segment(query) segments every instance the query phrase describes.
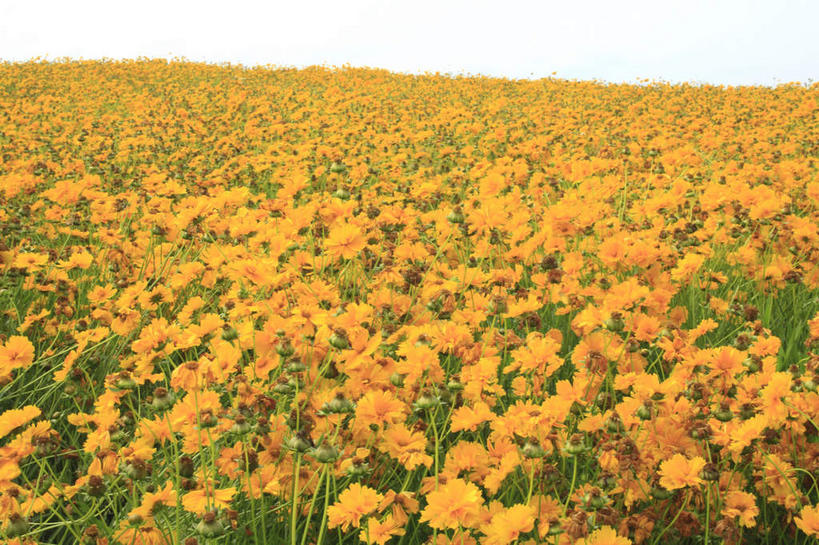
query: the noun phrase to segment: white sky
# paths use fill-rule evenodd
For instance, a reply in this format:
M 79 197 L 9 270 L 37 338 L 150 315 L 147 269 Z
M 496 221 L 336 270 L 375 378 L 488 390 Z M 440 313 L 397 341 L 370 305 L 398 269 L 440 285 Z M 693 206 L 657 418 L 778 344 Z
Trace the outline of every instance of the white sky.
M 493 75 L 513 78 L 548 77 L 553 71 L 561 78 L 632 82 L 641 78 L 737 85 L 819 80 L 819 0 L 679 0 L 561 1 L 363 0 L 176 1 L 172 0 L 0 0 L 0 60 L 26 60 L 37 56 L 87 58 L 185 57 L 190 60 L 302 67 L 314 64 L 369 66 L 414 73 L 432 71 Z

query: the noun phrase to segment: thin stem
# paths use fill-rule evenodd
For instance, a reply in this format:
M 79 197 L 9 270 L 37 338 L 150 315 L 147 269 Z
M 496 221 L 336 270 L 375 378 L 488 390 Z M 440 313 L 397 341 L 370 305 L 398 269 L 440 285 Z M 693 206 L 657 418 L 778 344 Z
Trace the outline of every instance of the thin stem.
M 431 410 L 429 414 L 435 441 L 434 464 L 436 487 L 437 491 L 439 476 L 438 477 L 439 470 L 439 437 L 437 427 L 435 420 L 435 415 Z
M 320 524 L 319 533 L 317 538 L 316 545 L 321 545 L 323 539 L 324 533 L 326 526 L 329 503 L 331 481 L 332 477 L 332 472 L 327 470 L 326 475 L 326 480 L 325 491 L 324 506 L 322 514 L 322 518 Z
M 316 500 L 318 493 L 327 471 L 327 464 L 324 464 L 322 471 L 320 474 L 316 487 L 312 496 L 309 509 L 308 514 L 306 518 L 307 522 L 305 525 L 305 528 L 303 532 L 301 541 L 301 545 L 305 545 L 310 524 L 309 523 L 311 517 L 313 512 Z
M 293 480 L 293 490 L 291 514 L 291 525 L 290 534 L 291 538 L 290 541 L 291 545 L 296 545 L 297 541 L 297 496 L 299 492 L 298 486 L 300 465 L 301 459 L 301 453 L 296 453 L 296 460 L 294 465 Z
M 576 483 L 577 473 L 577 456 L 573 456 L 573 467 L 572 478 L 568 494 L 563 509 L 562 517 L 563 515 L 565 517 L 567 511 L 571 496 L 573 492 Z
M 672 527 L 679 517 L 687 505 L 691 497 L 691 493 L 689 492 L 684 501 L 681 507 L 675 516 L 672 520 L 660 533 L 654 540 L 651 545 L 656 545 L 659 541 L 662 536 Z
M 705 524 L 704 541 L 704 545 L 708 545 L 709 540 L 710 518 L 710 484 L 706 484 L 706 498 L 705 505 L 706 509 L 705 514 Z
M 525 504 L 528 505 L 531 499 L 533 492 L 534 485 L 535 463 L 532 463 L 532 467 L 530 471 L 529 480 L 529 484 L 527 496 Z

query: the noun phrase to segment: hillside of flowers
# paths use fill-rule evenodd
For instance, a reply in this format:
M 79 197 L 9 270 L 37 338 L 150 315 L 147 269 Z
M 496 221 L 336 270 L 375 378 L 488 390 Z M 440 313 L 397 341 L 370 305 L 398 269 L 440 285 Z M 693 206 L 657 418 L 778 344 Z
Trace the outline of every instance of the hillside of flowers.
M 817 543 L 819 518 L 819 84 L 758 87 L 511 80 L 431 74 L 415 76 L 357 68 L 260 68 L 142 60 L 0 63 L 0 539 L 7 544 L 178 545 L 216 544 L 563 545 Z

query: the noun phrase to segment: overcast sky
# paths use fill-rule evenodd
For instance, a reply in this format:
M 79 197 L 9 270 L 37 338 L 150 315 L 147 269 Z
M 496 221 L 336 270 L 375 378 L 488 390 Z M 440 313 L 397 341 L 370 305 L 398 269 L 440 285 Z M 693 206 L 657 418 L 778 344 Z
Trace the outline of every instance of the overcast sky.
M 427 71 L 492 75 L 514 78 L 549 77 L 554 71 L 559 78 L 629 82 L 642 78 L 735 85 L 819 80 L 819 0 L 761 0 L 481 1 L 300 0 L 255 2 L 244 0 L 198 1 L 152 0 L 0 0 L 0 59 L 18 61 L 40 56 L 54 59 L 62 57 L 87 58 L 185 57 L 191 60 L 302 67 L 315 64 L 368 66 L 415 73 Z

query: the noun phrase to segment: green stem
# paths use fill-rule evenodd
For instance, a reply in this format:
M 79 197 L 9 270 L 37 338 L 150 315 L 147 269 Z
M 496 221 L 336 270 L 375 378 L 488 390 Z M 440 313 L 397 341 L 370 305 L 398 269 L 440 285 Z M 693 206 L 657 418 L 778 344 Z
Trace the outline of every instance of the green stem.
M 705 505 L 706 509 L 705 514 L 705 526 L 704 541 L 704 545 L 708 545 L 709 540 L 710 518 L 710 484 L 706 484 L 706 500 Z
M 310 524 L 309 523 L 311 517 L 314 509 L 315 503 L 319 490 L 324 479 L 328 467 L 325 463 L 320 475 L 313 494 L 311 500 L 309 509 L 308 514 L 306 518 L 307 521 L 303 534 L 302 533 L 301 545 L 305 545 Z
M 431 410 L 429 413 L 434 436 L 435 443 L 434 462 L 434 466 L 436 486 L 436 491 L 438 487 L 439 474 L 439 437 L 437 427 L 435 420 L 435 415 Z
M 533 492 L 534 484 L 535 465 L 533 461 L 529 477 L 529 484 L 527 496 L 525 504 L 528 505 L 531 499 Z
M 324 506 L 318 535 L 316 545 L 321 545 L 323 538 L 326 525 L 329 503 L 331 481 L 332 475 L 332 471 L 326 471 L 326 480 L 325 491 Z
M 651 545 L 656 545 L 659 541 L 662 536 L 672 527 L 679 517 L 687 505 L 689 501 L 691 496 L 690 491 L 680 509 L 672 520 L 660 533 L 654 540 Z
M 573 467 L 572 478 L 569 491 L 567 495 L 566 501 L 564 505 L 563 510 L 562 516 L 566 517 L 565 516 L 567 511 L 571 496 L 573 492 L 576 483 L 577 473 L 577 456 L 573 456 Z
M 298 487 L 299 473 L 301 458 L 301 453 L 296 453 L 296 460 L 294 465 L 293 482 L 293 490 L 291 516 L 290 541 L 291 545 L 296 545 L 297 541 L 297 496 L 299 491 Z

